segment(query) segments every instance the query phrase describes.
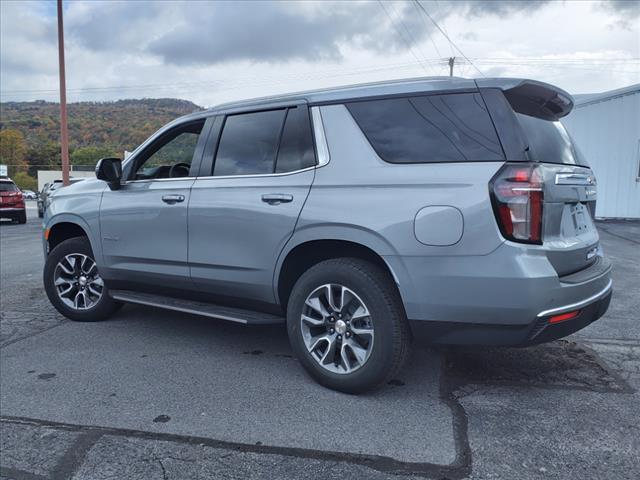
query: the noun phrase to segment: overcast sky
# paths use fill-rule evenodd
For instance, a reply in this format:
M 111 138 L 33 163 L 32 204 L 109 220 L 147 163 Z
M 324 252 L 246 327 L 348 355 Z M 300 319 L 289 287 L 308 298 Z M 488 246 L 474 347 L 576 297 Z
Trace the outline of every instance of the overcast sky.
M 142 1 L 121 2 L 111 1 L 65 1 L 65 29 L 68 101 L 177 96 L 207 107 L 223 101 L 329 86 L 387 79 L 449 74 L 445 57 L 456 56 L 455 75 L 467 77 L 490 76 L 530 77 L 555 84 L 575 94 L 606 91 L 640 82 L 640 1 L 532 1 L 528 2 L 447 0 L 427 1 L 338 2 L 217 2 Z M 0 90 L 2 100 L 58 100 L 58 76 L 55 1 L 28 2 L 0 0 Z M 471 61 L 473 65 L 445 38 L 444 32 Z

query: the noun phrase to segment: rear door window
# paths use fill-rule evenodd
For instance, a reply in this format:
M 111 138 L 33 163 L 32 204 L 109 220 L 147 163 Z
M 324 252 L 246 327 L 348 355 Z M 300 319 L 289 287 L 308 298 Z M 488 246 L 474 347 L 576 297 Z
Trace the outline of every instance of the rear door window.
M 521 127 L 528 146 L 528 155 L 530 160 L 540 162 L 555 163 L 588 166 L 587 161 L 581 153 L 560 121 L 552 121 L 542 119 L 519 113 L 515 114 Z
M 279 142 L 286 113 L 285 109 L 241 114 L 229 115 L 226 119 L 220 139 L 214 166 L 214 176 L 261 174 L 273 173 L 275 168 Z
M 308 111 L 306 107 L 295 107 L 288 110 L 279 148 L 275 173 L 281 173 L 290 172 L 310 167 L 315 165 L 315 157 L 310 123 Z
M 347 104 L 347 107 L 376 152 L 384 160 L 391 163 L 427 163 L 483 161 L 500 161 L 505 159 L 497 134 L 479 93 L 459 93 L 408 97 L 354 102 Z

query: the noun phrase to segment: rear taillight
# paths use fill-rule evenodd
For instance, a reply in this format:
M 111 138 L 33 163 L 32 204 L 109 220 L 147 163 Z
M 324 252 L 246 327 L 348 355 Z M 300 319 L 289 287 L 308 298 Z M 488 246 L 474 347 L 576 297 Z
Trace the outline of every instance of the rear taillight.
M 542 179 L 538 167 L 534 164 L 506 164 L 494 177 L 490 183 L 490 191 L 497 222 L 504 237 L 510 240 L 518 242 L 538 244 L 542 243 L 543 186 Z

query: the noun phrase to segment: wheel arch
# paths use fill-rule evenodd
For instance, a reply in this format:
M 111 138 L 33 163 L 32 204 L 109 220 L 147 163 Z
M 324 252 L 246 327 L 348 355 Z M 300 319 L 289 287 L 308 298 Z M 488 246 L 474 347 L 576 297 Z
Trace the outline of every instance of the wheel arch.
M 289 295 L 298 278 L 312 266 L 320 262 L 331 258 L 350 257 L 366 260 L 378 266 L 389 275 L 391 281 L 398 289 L 398 278 L 393 269 L 379 252 L 369 244 L 363 243 L 352 238 L 336 237 L 338 238 L 322 238 L 306 239 L 289 246 L 286 252 L 280 258 L 275 273 L 274 284 L 275 296 L 282 309 L 286 311 Z
M 45 227 L 45 241 L 47 254 L 62 242 L 71 238 L 80 237 L 85 236 L 89 241 L 97 262 L 101 251 L 98 243 L 89 225 L 79 216 L 68 214 L 61 214 L 51 219 Z

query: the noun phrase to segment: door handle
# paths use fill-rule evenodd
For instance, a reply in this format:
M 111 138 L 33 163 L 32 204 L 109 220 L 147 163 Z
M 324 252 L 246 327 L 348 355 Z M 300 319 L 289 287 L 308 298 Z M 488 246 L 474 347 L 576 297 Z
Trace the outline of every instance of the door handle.
M 281 203 L 287 203 L 293 201 L 293 195 L 288 194 L 276 193 L 271 194 L 262 194 L 262 201 L 271 205 L 277 205 Z
M 185 198 L 184 195 L 166 195 L 162 197 L 162 201 L 168 204 L 174 204 L 176 203 L 183 202 Z

